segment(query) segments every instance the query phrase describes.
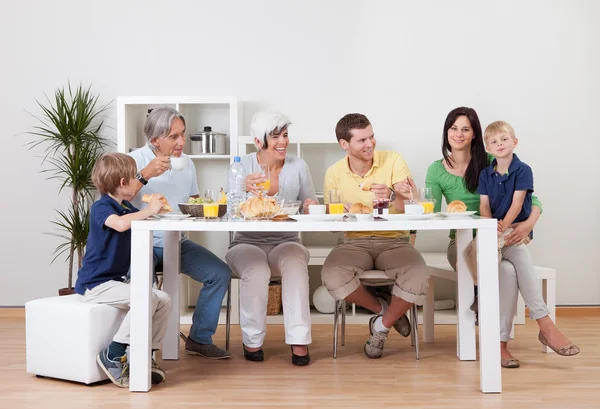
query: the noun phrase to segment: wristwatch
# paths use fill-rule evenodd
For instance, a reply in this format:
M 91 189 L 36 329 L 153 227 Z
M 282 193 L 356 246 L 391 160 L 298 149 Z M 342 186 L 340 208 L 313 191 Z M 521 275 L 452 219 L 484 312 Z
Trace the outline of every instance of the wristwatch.
M 136 173 L 135 178 L 139 181 L 144 185 L 147 185 L 148 181 L 142 176 L 141 172 L 137 172 L 139 173 Z
M 396 193 L 394 189 L 392 188 L 390 188 L 390 192 L 391 191 L 389 199 L 391 203 L 392 202 L 395 201 L 396 197 Z

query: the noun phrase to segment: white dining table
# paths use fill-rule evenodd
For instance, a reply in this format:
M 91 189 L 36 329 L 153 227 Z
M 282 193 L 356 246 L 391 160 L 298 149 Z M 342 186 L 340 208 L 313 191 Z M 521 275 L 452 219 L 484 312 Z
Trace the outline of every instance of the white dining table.
M 164 231 L 163 289 L 171 296 L 173 307 L 169 317 L 168 328 L 163 342 L 162 359 L 178 359 L 180 318 L 179 301 L 180 246 L 181 232 L 192 231 L 217 232 L 254 232 L 258 231 L 291 232 L 389 231 L 400 230 L 445 230 L 456 229 L 458 288 L 457 313 L 458 317 L 457 332 L 457 355 L 460 361 L 476 361 L 475 317 L 470 308 L 474 298 L 473 281 L 463 256 L 464 250 L 472 238 L 472 229 L 477 229 L 478 253 L 479 332 L 480 390 L 484 393 L 500 393 L 502 389 L 499 340 L 499 294 L 497 248 L 497 223 L 495 219 L 481 218 L 476 216 L 452 218 L 437 216 L 424 220 L 364 221 L 315 221 L 305 220 L 294 222 L 256 221 L 230 221 L 222 219 L 145 220 L 132 222 L 130 336 L 130 391 L 147 392 L 151 387 L 151 330 L 152 326 L 151 295 L 153 279 L 153 231 Z

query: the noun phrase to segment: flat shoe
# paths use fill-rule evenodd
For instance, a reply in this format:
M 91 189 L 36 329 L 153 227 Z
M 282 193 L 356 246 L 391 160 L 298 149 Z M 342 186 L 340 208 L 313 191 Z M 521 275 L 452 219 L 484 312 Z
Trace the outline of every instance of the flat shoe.
M 506 359 L 508 360 L 501 359 L 501 366 L 505 368 L 518 368 L 520 367 L 520 363 L 519 360 L 515 359 Z
M 550 345 L 544 335 L 540 331 L 538 335 L 538 340 L 544 345 L 550 348 L 559 355 L 564 356 L 572 356 L 577 355 L 580 351 L 579 347 L 572 343 L 566 346 L 560 348 Z
M 260 362 L 264 361 L 264 353 L 262 349 L 253 352 L 247 351 L 245 347 L 243 347 L 244 353 L 244 358 L 249 361 L 256 362 Z

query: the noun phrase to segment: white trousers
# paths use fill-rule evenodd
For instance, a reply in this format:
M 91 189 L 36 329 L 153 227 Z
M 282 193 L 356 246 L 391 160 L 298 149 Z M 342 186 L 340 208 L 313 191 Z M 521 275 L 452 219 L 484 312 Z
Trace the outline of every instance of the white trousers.
M 286 242 L 275 246 L 265 245 L 240 244 L 231 248 L 227 254 L 226 259 L 233 272 L 241 279 L 240 292 L 240 323 L 244 345 L 251 348 L 262 347 L 266 333 L 266 321 L 268 298 L 268 287 L 271 277 L 282 277 L 282 299 L 285 335 L 285 343 L 291 345 L 309 345 L 312 341 L 309 296 L 309 286 L 308 267 L 309 253 L 301 244 L 294 242 Z
M 130 310 L 130 284 L 117 281 L 108 281 L 85 292 L 84 297 L 86 302 L 110 305 L 116 308 Z M 152 293 L 152 349 L 158 350 L 161 346 L 161 342 L 166 332 L 169 314 L 171 309 L 171 298 L 167 293 L 153 288 Z M 113 338 L 113 341 L 130 345 L 130 315 L 129 310 L 118 331 Z

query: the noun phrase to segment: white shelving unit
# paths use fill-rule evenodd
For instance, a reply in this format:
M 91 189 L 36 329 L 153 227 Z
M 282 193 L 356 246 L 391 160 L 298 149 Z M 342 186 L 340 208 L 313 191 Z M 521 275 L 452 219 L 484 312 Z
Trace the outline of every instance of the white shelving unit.
M 148 110 L 164 106 L 169 106 L 179 111 L 185 118 L 187 139 L 184 151 L 193 161 L 197 171 L 198 186 L 201 194 L 207 189 L 219 190 L 226 187 L 228 167 L 237 153 L 239 128 L 242 113 L 236 97 L 228 96 L 124 96 L 117 99 L 117 151 L 127 153 L 146 144 L 143 129 Z M 226 134 L 227 140 L 226 145 L 227 155 L 191 155 L 191 145 L 190 134 L 202 130 L 204 126 L 211 126 L 214 131 Z M 200 284 L 182 274 L 182 290 L 180 307 L 182 324 L 191 324 L 191 316 L 201 288 Z M 224 260 L 229 244 L 229 238 L 227 233 L 208 233 L 196 232 L 189 235 L 189 238 L 202 245 Z M 232 288 L 232 299 L 238 302 L 238 287 Z M 225 323 L 225 310 L 223 306 L 219 323 Z M 239 317 L 236 313 L 232 317 L 232 323 L 238 323 Z

